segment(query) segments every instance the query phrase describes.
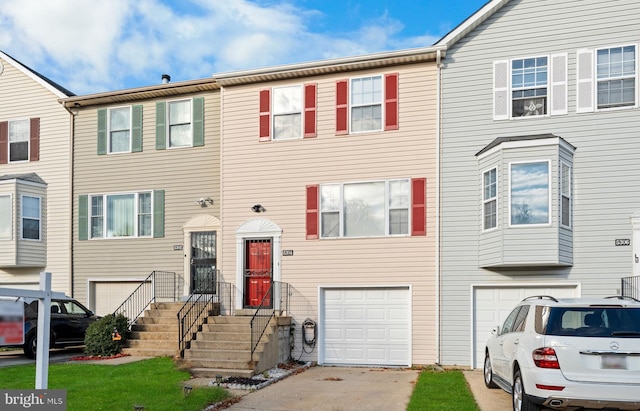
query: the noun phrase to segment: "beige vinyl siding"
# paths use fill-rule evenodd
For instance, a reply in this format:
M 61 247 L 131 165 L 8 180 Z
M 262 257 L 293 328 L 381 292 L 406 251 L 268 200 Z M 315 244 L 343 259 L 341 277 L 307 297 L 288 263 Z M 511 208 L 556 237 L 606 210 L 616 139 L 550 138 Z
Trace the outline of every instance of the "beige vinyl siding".
M 1 121 L 31 118 L 40 118 L 40 160 L 35 162 L 13 163 L 0 165 L 0 175 L 36 173 L 47 184 L 46 197 L 43 201 L 43 219 L 46 215 L 46 230 L 43 234 L 47 241 L 46 254 L 46 265 L 24 268 L 12 268 L 0 269 L 0 283 L 38 283 L 40 271 L 52 272 L 52 288 L 56 291 L 70 293 L 71 252 L 70 247 L 70 192 L 71 188 L 70 175 L 71 154 L 70 150 L 71 116 L 58 101 L 59 97 L 50 90 L 6 61 L 2 61 L 4 70 L 0 77 L 0 93 L 3 97 L 0 101 Z M 19 226 L 14 229 L 14 235 L 20 236 Z M 19 209 L 13 211 L 19 213 Z
M 632 0 L 609 2 L 590 0 L 572 0 L 557 2 L 524 0 L 508 2 L 501 10 L 447 51 L 443 69 L 442 210 L 442 364 L 470 365 L 471 311 L 471 285 L 568 282 L 578 283 L 583 296 L 602 296 L 618 294 L 621 277 L 633 275 L 633 247 L 615 247 L 615 238 L 632 238 L 630 216 L 638 211 L 640 193 L 634 189 L 633 177 L 640 174 L 638 135 L 640 114 L 636 108 L 580 114 L 576 114 L 576 53 L 579 49 L 617 46 L 637 42 L 639 4 Z M 492 271 L 480 269 L 475 256 L 481 224 L 477 210 L 481 203 L 478 165 L 474 155 L 496 137 L 533 135 L 552 132 L 577 148 L 573 160 L 573 266 L 568 268 L 530 269 Z M 493 61 L 561 53 L 568 53 L 568 115 L 498 121 L 493 120 Z M 557 225 L 558 206 L 552 203 L 552 214 Z M 539 239 L 534 248 L 554 239 Z M 566 238 L 560 237 L 561 251 L 566 245 Z M 556 190 L 558 182 L 554 179 L 551 184 Z M 569 256 L 569 250 L 563 250 L 562 255 Z
M 331 285 L 359 286 L 377 286 L 412 285 L 413 317 L 413 363 L 433 363 L 435 359 L 435 189 L 436 153 L 435 149 L 436 73 L 434 63 L 389 68 L 381 70 L 356 72 L 262 84 L 225 88 L 223 92 L 223 153 L 222 158 L 223 202 L 223 257 L 222 274 L 226 282 L 236 283 L 236 229 L 245 222 L 257 218 L 268 219 L 282 228 L 282 250 L 293 250 L 293 256 L 281 256 L 281 280 L 292 285 L 304 299 L 308 312 L 292 312 L 299 325 L 307 315 L 317 320 L 319 287 Z M 305 231 L 306 186 L 327 183 L 358 182 L 399 178 L 427 178 L 427 237 L 342 238 L 315 240 L 306 240 Z M 399 130 L 335 136 L 335 83 L 338 79 L 399 72 Z M 259 89 L 302 83 L 317 83 L 317 137 L 297 140 L 258 142 Z M 260 203 L 268 210 L 260 215 L 251 211 L 251 205 Z
M 76 124 L 73 209 L 75 218 L 73 235 L 74 251 L 74 290 L 77 296 L 86 298 L 89 278 L 113 278 L 115 282 L 120 278 L 144 278 L 154 270 L 175 272 L 184 277 L 184 262 L 189 249 L 174 250 L 174 245 L 184 245 L 184 234 L 182 228 L 191 218 L 201 214 L 209 214 L 219 218 L 220 197 L 219 136 L 219 91 L 208 93 L 181 96 L 176 98 L 204 97 L 204 146 L 156 150 L 156 102 L 161 100 L 136 101 L 131 104 L 143 104 L 143 134 L 142 152 L 97 155 L 97 109 L 109 106 L 91 107 L 81 110 L 76 117 Z M 122 238 L 78 240 L 78 196 L 165 190 L 165 225 L 163 238 Z M 215 202 L 204 209 L 194 202 L 202 197 L 211 197 Z M 127 104 L 119 103 L 113 107 L 120 107 Z

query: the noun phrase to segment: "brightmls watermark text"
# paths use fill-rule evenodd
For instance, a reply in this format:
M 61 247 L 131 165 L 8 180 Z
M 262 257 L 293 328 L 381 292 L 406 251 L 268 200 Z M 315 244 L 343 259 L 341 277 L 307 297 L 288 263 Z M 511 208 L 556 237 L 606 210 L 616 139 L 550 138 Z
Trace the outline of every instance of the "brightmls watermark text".
M 66 390 L 34 390 L 0 390 L 0 409 L 4 411 L 22 411 L 26 410 L 45 411 L 67 411 Z

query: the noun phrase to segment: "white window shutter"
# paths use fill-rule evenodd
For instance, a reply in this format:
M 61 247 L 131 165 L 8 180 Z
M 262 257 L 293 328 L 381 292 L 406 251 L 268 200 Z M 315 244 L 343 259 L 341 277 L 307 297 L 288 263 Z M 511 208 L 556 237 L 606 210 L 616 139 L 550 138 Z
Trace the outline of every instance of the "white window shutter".
M 590 112 L 594 111 L 595 104 L 594 103 L 594 64 L 594 50 L 583 49 L 577 51 L 577 93 L 576 112 Z
M 493 92 L 494 96 L 493 106 L 494 110 L 494 120 L 502 120 L 509 119 L 510 106 L 509 89 L 509 61 L 494 61 L 494 88 Z
M 567 104 L 567 61 L 568 57 L 566 53 L 564 54 L 551 55 L 550 98 L 550 115 L 563 115 L 568 113 Z

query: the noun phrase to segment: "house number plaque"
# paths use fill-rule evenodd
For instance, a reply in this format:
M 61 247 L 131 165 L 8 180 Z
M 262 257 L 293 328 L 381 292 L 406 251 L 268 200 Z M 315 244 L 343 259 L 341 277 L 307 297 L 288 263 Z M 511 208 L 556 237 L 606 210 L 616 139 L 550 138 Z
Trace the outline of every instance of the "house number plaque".
M 282 250 L 282 256 L 292 256 L 294 255 L 294 251 L 292 250 Z
M 615 246 L 630 246 L 630 239 L 615 239 Z

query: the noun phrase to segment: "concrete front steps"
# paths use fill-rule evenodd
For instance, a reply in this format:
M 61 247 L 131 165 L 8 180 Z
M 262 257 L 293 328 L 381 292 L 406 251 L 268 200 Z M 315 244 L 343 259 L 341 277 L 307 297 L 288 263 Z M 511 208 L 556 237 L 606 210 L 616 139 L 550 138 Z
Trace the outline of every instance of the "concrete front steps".
M 150 308 L 146 310 L 143 315 L 137 319 L 136 323 L 132 325 L 131 334 L 126 346 L 123 349 L 123 353 L 135 356 L 166 356 L 175 357 L 179 354 L 178 349 L 178 339 L 179 330 L 177 318 L 177 314 L 184 303 L 180 302 L 166 303 L 168 302 L 152 303 Z
M 191 341 L 189 349 L 185 350 L 184 357 L 184 362 L 194 377 L 213 378 L 220 376 L 224 377 L 229 376 L 250 377 L 276 365 L 267 359 L 264 350 L 266 345 L 272 341 L 275 334 L 275 320 L 272 319 L 251 361 L 251 330 L 250 323 L 252 316 L 210 316 L 198 334 L 195 340 Z

